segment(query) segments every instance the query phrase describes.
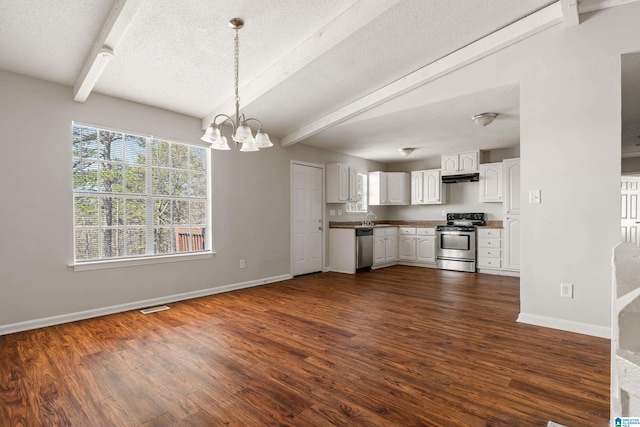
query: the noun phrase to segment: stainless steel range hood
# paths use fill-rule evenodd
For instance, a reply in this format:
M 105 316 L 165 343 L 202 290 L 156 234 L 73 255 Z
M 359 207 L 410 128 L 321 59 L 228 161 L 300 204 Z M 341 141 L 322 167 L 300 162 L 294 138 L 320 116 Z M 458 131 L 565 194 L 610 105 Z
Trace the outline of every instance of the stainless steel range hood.
M 442 183 L 445 184 L 455 183 L 462 182 L 475 182 L 479 181 L 479 173 L 469 173 L 465 174 L 451 175 L 442 176 Z

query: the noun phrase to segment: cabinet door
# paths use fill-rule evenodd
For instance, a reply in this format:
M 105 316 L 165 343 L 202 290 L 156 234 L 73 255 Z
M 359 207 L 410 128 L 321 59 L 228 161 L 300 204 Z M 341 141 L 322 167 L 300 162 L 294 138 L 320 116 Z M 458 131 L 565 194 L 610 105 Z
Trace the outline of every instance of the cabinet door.
M 383 234 L 383 236 L 374 236 L 374 263 L 377 264 L 385 262 L 386 258 L 386 238 Z
M 447 155 L 442 155 L 441 160 L 441 170 L 443 175 L 457 174 L 459 169 L 459 154 L 445 154 Z
M 502 202 L 503 182 L 503 165 L 502 161 L 497 163 L 479 164 L 480 175 L 479 179 L 480 183 L 480 202 Z
M 338 164 L 338 196 L 340 201 L 349 201 L 349 191 L 350 185 L 349 181 L 350 177 L 350 169 L 348 165 Z
M 348 201 L 354 202 L 358 200 L 358 171 L 355 167 L 349 166 L 349 178 Z
M 403 172 L 392 172 L 386 173 L 387 181 L 387 204 L 396 205 L 403 205 L 408 204 L 409 190 L 408 186 L 410 185 L 408 174 Z
M 417 239 L 417 261 L 422 262 L 435 262 L 435 237 L 429 236 L 418 236 Z
M 442 203 L 441 192 L 441 187 L 442 187 L 440 170 L 430 170 L 426 171 L 423 171 L 423 185 L 424 190 L 423 202 L 430 204 L 437 204 Z
M 520 270 L 520 234 L 521 228 L 520 215 L 512 215 L 505 217 L 504 226 L 504 237 L 505 241 L 503 253 L 504 259 L 503 265 L 505 269 L 516 270 Z
M 459 173 L 471 173 L 478 172 L 479 156 L 479 151 L 472 151 L 468 152 L 459 153 L 458 168 Z
M 424 201 L 424 171 L 411 171 L 411 204 L 422 204 Z
M 416 236 L 406 235 L 399 235 L 398 253 L 398 259 L 401 260 L 412 261 L 416 261 Z
M 386 261 L 397 261 L 398 257 L 398 241 L 396 235 L 390 235 L 386 237 Z
M 326 203 L 344 203 L 348 201 L 348 173 L 349 167 L 347 165 L 336 163 L 326 165 L 325 174 L 326 172 Z
M 403 199 L 402 195 L 404 190 L 404 184 L 401 173 L 387 173 L 387 198 L 388 204 L 403 204 Z
M 520 213 L 521 190 L 520 181 L 520 159 L 508 159 L 504 161 L 504 200 L 505 204 L 504 209 L 505 215 L 519 215 Z

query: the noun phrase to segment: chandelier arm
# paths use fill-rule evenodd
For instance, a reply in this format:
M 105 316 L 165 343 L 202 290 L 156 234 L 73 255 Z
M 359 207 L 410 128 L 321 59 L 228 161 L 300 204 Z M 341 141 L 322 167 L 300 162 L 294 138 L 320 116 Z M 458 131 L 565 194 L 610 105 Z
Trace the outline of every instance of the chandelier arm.
M 262 124 L 259 119 L 253 118 L 247 118 L 243 120 L 243 124 L 244 123 L 251 121 L 257 121 L 260 127 L 259 129 L 262 130 L 263 128 Z
M 228 122 L 232 125 L 233 129 L 233 133 L 235 133 L 236 127 L 237 127 L 232 118 L 229 116 L 225 114 L 219 114 L 217 115 L 216 115 L 213 121 L 213 124 L 215 124 L 219 126 L 227 122 Z M 216 122 L 219 117 L 223 117 L 226 119 L 222 121 L 223 122 L 217 123 Z

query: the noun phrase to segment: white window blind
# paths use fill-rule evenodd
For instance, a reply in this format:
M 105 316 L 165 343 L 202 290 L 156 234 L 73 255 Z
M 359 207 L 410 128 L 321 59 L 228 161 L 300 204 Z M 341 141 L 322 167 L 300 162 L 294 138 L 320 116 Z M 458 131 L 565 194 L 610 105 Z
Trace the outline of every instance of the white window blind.
M 162 255 L 210 250 L 211 244 L 205 236 L 209 223 L 209 191 L 208 187 L 209 153 L 205 147 L 77 124 L 72 124 L 73 141 L 74 260 L 78 262 Z

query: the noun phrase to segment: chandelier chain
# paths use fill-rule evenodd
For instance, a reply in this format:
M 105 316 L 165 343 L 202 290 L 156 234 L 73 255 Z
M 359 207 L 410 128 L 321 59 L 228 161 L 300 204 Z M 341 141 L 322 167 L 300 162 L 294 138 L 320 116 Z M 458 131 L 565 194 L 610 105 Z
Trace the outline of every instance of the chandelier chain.
M 270 141 L 269 136 L 262 128 L 262 124 L 257 118 L 245 118 L 244 114 L 240 114 L 239 77 L 239 29 L 243 27 L 244 21 L 240 18 L 234 18 L 229 21 L 229 25 L 235 30 L 234 45 L 234 78 L 235 100 L 235 118 L 225 114 L 219 114 L 214 117 L 212 122 L 200 139 L 211 144 L 211 149 L 222 150 L 230 150 L 226 136 L 221 134 L 220 126 L 226 123 L 230 124 L 233 129 L 232 138 L 236 145 L 242 152 L 259 151 L 259 149 L 273 147 L 273 143 Z M 259 128 L 255 137 L 247 122 L 258 122 Z M 217 122 L 220 117 L 224 119 L 219 123 Z
M 235 49 L 234 47 L 235 52 L 234 56 L 235 66 L 235 99 L 238 104 L 240 100 L 239 95 L 239 35 L 237 27 L 235 30 L 236 34 L 235 35 Z

